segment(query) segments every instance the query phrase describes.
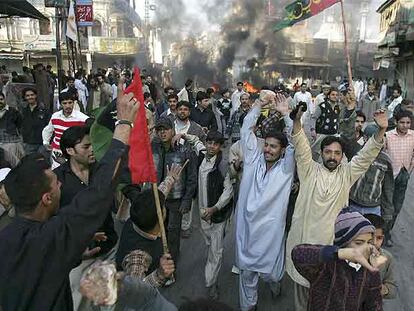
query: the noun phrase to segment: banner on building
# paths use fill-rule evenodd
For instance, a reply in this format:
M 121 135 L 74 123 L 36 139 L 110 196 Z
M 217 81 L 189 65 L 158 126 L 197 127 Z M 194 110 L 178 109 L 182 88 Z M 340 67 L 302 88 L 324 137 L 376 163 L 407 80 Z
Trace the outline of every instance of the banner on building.
M 72 0 L 70 2 L 69 11 L 67 19 L 66 32 L 66 36 L 72 40 L 72 41 L 77 42 L 78 40 L 77 32 L 76 17 L 75 15 L 74 4 Z
M 82 27 L 93 26 L 93 1 L 91 0 L 77 0 L 76 5 L 76 13 L 78 25 Z
M 281 30 L 294 24 L 318 14 L 324 10 L 337 3 L 341 0 L 297 0 L 290 4 L 285 7 L 285 16 L 282 21 L 281 21 L 275 25 L 274 30 L 276 32 Z

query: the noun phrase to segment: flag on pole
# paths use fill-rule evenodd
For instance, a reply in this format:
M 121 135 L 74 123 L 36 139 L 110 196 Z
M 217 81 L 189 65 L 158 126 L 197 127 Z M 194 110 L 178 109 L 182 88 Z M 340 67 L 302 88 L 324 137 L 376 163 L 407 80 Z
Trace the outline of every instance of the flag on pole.
M 282 21 L 281 21 L 275 25 L 274 30 L 276 32 L 293 25 L 296 23 L 318 14 L 336 3 L 340 2 L 340 0 L 297 0 L 290 4 L 285 7 L 285 16 Z
M 69 9 L 66 26 L 66 36 L 72 40 L 72 41 L 76 42 L 78 41 L 77 28 L 75 11 L 74 6 L 74 2 L 71 0 L 70 2 Z
M 131 175 L 132 183 L 137 184 L 148 182 L 157 183 L 157 176 L 153 159 L 151 146 L 148 131 L 146 115 L 146 109 L 144 106 L 144 99 L 142 89 L 142 84 L 139 70 L 136 66 L 134 69 L 134 78 L 129 87 L 125 89 L 124 93 L 133 93 L 135 98 L 141 103 L 130 137 L 129 168 Z M 102 158 L 110 146 L 115 126 L 116 117 L 117 113 L 116 108 L 116 99 L 113 102 L 96 112 L 96 120 L 93 124 L 90 131 L 90 135 L 94 153 L 98 161 Z
M 152 150 L 148 130 L 144 102 L 144 98 L 142 86 L 142 82 L 140 76 L 140 72 L 137 66 L 134 69 L 133 81 L 125 90 L 126 95 L 127 94 L 132 92 L 141 105 L 138 111 L 130 137 L 129 165 L 132 181 L 134 184 L 138 184 L 146 182 L 157 183 L 157 176 L 153 159 Z

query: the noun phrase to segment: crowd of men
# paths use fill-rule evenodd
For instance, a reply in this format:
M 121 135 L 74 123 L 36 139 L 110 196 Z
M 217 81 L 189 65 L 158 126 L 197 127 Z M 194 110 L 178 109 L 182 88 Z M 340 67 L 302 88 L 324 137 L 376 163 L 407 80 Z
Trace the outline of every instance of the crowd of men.
M 44 105 L 36 87 L 27 87 L 22 90 L 23 107 L 9 106 L 4 93 L 0 91 L 0 218 L 0 306 L 5 310 L 92 310 L 94 305 L 112 305 L 117 310 L 177 310 L 175 306 L 163 298 L 156 288 L 172 286 L 177 281 L 176 268 L 185 258 L 180 257 L 181 240 L 191 237 L 193 217 L 200 217 L 200 229 L 208 250 L 204 270 L 205 294 L 210 300 L 194 300 L 180 306 L 179 310 L 197 310 L 210 304 L 218 310 L 232 310 L 219 302 L 220 294 L 218 279 L 223 261 L 225 232 L 234 229 L 236 250 L 233 272 L 239 275 L 239 306 L 242 311 L 257 310 L 259 278 L 267 282 L 275 300 L 280 295 L 282 278 L 286 273 L 293 282 L 295 310 L 382 310 L 382 300 L 396 298 L 397 285 L 394 276 L 392 229 L 403 204 L 406 190 L 414 165 L 413 101 L 403 98 L 401 88 L 395 86 L 390 97 L 384 100 L 383 87 L 378 90 L 374 83 L 332 86 L 328 83 L 321 86 L 321 92 L 314 99 L 305 82 L 293 93 L 281 83 L 273 88 L 263 87 L 258 95 L 245 92 L 242 81 L 233 89 L 195 88 L 193 80 L 188 79 L 181 90 L 170 86 L 161 91 L 150 75 L 142 75 L 144 103 L 121 91 L 135 78 L 128 70 L 118 73 L 101 70 L 86 77 L 82 71 L 66 78 L 66 85 L 55 104 Z M 148 184 L 132 185 L 127 159 L 130 132 L 138 109 L 145 109 L 157 178 L 158 190 L 168 241 L 168 253 L 163 246 L 162 231 L 153 190 Z M 102 157 L 95 149 L 94 125 L 104 117 L 112 121 L 113 137 Z M 27 70 L 23 73 L 29 82 L 37 82 Z M 235 226 L 228 225 L 234 219 Z

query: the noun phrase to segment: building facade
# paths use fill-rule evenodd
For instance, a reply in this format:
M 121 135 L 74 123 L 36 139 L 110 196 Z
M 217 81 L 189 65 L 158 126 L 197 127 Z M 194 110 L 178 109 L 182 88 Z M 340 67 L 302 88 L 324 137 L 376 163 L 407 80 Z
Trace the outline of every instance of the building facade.
M 145 43 L 141 19 L 135 8 L 135 0 L 93 0 L 94 23 L 93 27 L 79 27 L 80 53 L 78 50 L 78 67 L 88 68 L 88 70 L 99 67 L 108 67 L 114 65 L 131 65 L 138 58 L 145 57 L 147 50 Z M 49 64 L 56 68 L 56 21 L 54 8 L 46 8 L 43 0 L 29 0 L 28 1 L 50 20 L 46 21 L 40 21 L 28 18 L 20 18 L 16 17 L 0 19 L 0 63 L 4 64 L 11 70 L 21 71 L 22 64 L 29 67 L 37 63 Z M 63 28 L 61 38 L 61 46 L 64 68 L 68 69 L 68 52 L 66 44 L 65 30 Z
M 404 95 L 411 99 L 414 99 L 414 1 L 410 0 L 387 0 L 378 8 L 377 12 L 381 15 L 380 28 L 382 39 L 378 46 L 378 52 L 377 50 L 375 69 L 387 72 L 389 77 L 394 79 L 394 82 L 398 82 L 402 88 Z

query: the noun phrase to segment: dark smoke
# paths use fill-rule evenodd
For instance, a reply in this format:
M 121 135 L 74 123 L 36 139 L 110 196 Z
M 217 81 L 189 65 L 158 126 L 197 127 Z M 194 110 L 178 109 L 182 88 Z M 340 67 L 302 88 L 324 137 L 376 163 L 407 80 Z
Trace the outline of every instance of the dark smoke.
M 247 0 L 233 1 L 230 6 L 227 1 L 216 0 L 210 1 L 202 0 L 198 3 L 200 15 L 189 14 L 183 0 L 174 1 L 164 0 L 158 0 L 155 23 L 163 29 L 162 39 L 165 47 L 163 53 L 167 55 L 170 44 L 178 41 L 180 45 L 180 53 L 184 56 L 182 62 L 182 71 L 179 75 L 184 79 L 197 77 L 199 83 L 208 82 L 206 83 L 216 82 L 223 85 L 228 83 L 228 70 L 232 68 L 237 58 L 246 60 L 255 57 L 260 60 L 264 58 L 266 51 L 266 45 L 262 39 L 263 32 L 261 28 L 264 12 L 264 0 Z M 201 37 L 202 32 L 207 33 L 212 25 L 220 25 L 213 47 L 218 51 L 218 55 L 213 55 L 212 50 L 202 44 L 195 44 L 192 39 L 184 38 L 190 34 L 194 38 Z

